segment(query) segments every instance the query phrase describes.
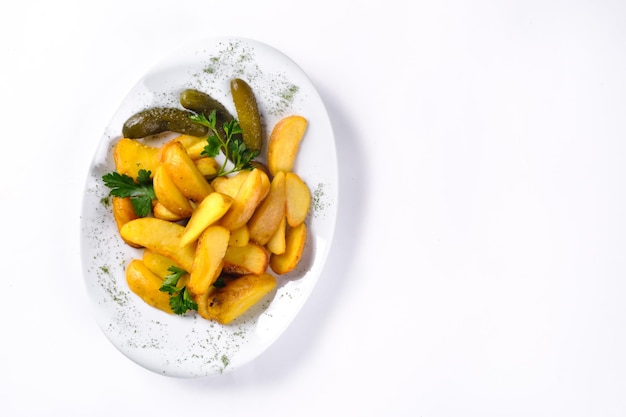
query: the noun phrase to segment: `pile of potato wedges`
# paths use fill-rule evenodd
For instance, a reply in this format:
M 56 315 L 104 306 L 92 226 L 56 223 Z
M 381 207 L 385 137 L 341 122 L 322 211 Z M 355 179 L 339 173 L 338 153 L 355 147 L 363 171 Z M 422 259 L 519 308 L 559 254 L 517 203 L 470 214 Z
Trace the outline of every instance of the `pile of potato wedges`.
M 170 314 L 169 293 L 159 290 L 170 267 L 175 266 L 187 272 L 178 285 L 185 285 L 198 307 L 197 312 L 201 317 L 224 324 L 230 323 L 274 290 L 277 284 L 276 276 L 293 271 L 300 263 L 307 238 L 306 220 L 311 204 L 311 194 L 308 186 L 293 169 L 300 145 L 307 129 L 307 119 L 298 115 L 289 115 L 278 121 L 268 137 L 266 163 L 257 163 L 253 169 L 240 171 L 226 176 L 215 176 L 220 165 L 215 158 L 201 156 L 207 139 L 181 133 L 159 146 L 152 146 L 150 142 L 124 137 L 115 144 L 113 154 L 116 171 L 136 179 L 140 169 L 150 171 L 156 198 L 153 202 L 151 216 L 137 217 L 128 198 L 112 197 L 113 214 L 121 237 L 128 245 L 143 249 L 141 258 L 132 260 L 126 268 L 126 279 L 130 289 L 147 303 Z M 221 285 L 215 285 L 219 278 Z

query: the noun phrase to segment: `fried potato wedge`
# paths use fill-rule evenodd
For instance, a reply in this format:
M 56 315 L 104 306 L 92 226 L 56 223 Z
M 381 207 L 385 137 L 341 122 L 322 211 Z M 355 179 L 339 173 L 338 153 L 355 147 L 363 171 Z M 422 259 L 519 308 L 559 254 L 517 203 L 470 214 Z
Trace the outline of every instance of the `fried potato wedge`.
M 246 224 L 236 229 L 231 231 L 231 234 L 229 242 L 229 246 L 235 246 L 239 247 L 247 245 L 249 241 L 249 234 L 248 229 Z
M 199 203 L 208 195 L 213 192 L 213 188 L 198 169 L 193 161 L 186 152 L 182 144 L 177 141 L 171 141 L 163 145 L 161 153 L 161 162 L 174 183 L 182 193 L 188 198 Z
M 216 321 L 222 324 L 229 324 L 248 310 L 275 289 L 277 281 L 275 277 L 270 274 L 264 273 L 262 274 L 250 274 L 232 279 L 225 279 L 226 285 L 221 288 L 217 288 L 210 293 L 203 302 L 202 308 L 199 304 L 198 312 L 205 318 Z
M 262 200 L 266 198 L 269 192 L 271 185 L 271 181 L 266 171 L 262 169 L 256 168 L 254 169 L 258 171 L 261 178 L 261 188 L 260 199 Z
M 254 169 L 259 169 L 263 171 L 268 177 L 269 178 L 271 178 L 271 174 L 266 164 L 265 163 L 258 160 L 252 160 L 251 163 L 252 167 L 256 168 Z
M 169 303 L 170 297 L 168 293 L 159 290 L 163 282 L 162 278 L 157 275 L 153 272 L 139 259 L 133 259 L 126 268 L 126 280 L 130 290 L 136 294 L 148 304 L 152 306 L 168 313 L 173 314 L 172 310 Z
M 235 198 L 242 185 L 253 170 L 238 171 L 235 175 L 229 177 L 227 176 L 221 176 L 214 179 L 211 183 L 215 191 L 218 191 Z M 267 173 L 263 170 L 258 168 L 254 168 L 260 170 L 259 174 L 261 177 L 261 185 L 263 192 L 260 198 L 264 199 L 269 191 L 270 185 L 270 180 Z
M 285 252 L 286 248 L 286 234 L 287 220 L 284 215 L 278 227 L 274 233 L 265 246 L 271 253 L 276 254 L 281 254 Z
M 220 219 L 220 224 L 230 230 L 234 230 L 239 228 L 246 224 L 255 211 L 265 193 L 263 186 L 262 174 L 260 170 L 254 169 L 246 176 L 233 199 L 231 206 L 227 213 Z
M 188 222 L 181 238 L 180 244 L 184 246 L 198 239 L 198 238 L 205 229 L 216 222 L 227 212 L 231 205 L 233 200 L 230 196 L 217 192 L 213 192 L 206 197 L 195 209 Z
M 265 272 L 269 263 L 269 255 L 266 249 L 261 245 L 251 242 L 244 246 L 229 246 L 226 251 L 224 258 L 223 272 L 229 274 L 241 275 L 248 274 L 261 274 Z
M 112 196 L 112 208 L 115 221 L 118 228 L 118 231 L 121 230 L 122 226 L 132 220 L 138 218 L 129 197 L 118 197 Z M 138 246 L 125 240 L 126 243 L 134 247 L 140 247 Z
M 301 141 L 305 134 L 308 124 L 307 118 L 297 115 L 291 115 L 285 117 L 278 121 L 272 130 L 268 143 L 267 165 L 271 175 L 276 175 L 279 171 L 288 172 L 292 171 L 295 160 L 299 150 Z
M 166 256 L 160 254 L 149 249 L 144 249 L 141 260 L 147 268 L 151 270 L 153 273 L 163 279 L 170 274 L 169 268 L 173 266 L 180 268 L 172 259 Z
M 231 176 L 221 176 L 216 178 L 211 181 L 211 185 L 215 191 L 228 195 L 235 198 L 237 194 L 243 183 L 249 175 L 251 171 L 240 171 L 235 174 Z
M 136 180 L 139 170 L 144 169 L 151 172 L 151 176 L 155 175 L 156 168 L 159 164 L 159 157 L 160 149 L 158 148 L 146 145 L 137 140 L 126 138 L 122 138 L 116 144 L 113 150 L 113 155 L 116 171 L 121 174 L 130 176 Z
M 198 304 L 200 296 L 207 294 L 209 290 L 221 272 L 223 264 L 223 259 L 228 246 L 230 234 L 229 230 L 221 226 L 213 225 L 205 229 L 198 240 L 195 259 L 187 288 Z
M 153 180 L 153 188 L 158 201 L 168 210 L 180 218 L 188 217 L 192 214 L 193 210 L 188 198 L 183 194 L 171 178 L 164 165 L 159 165 L 156 170 Z
M 153 214 L 156 218 L 173 222 L 177 222 L 186 218 L 185 216 L 182 216 L 172 212 L 166 208 L 163 204 L 156 200 L 153 204 L 152 211 L 153 209 Z
M 285 174 L 286 188 L 286 204 L 285 211 L 288 224 L 292 227 L 297 226 L 305 221 L 311 206 L 311 193 L 306 183 L 294 172 L 289 172 Z
M 300 225 L 293 228 L 288 228 L 286 234 L 286 251 L 282 254 L 272 254 L 270 258 L 270 268 L 277 274 L 281 275 L 290 272 L 296 268 L 302 256 L 306 242 L 307 232 L 306 223 L 301 223 Z
M 195 256 L 196 246 L 195 242 L 185 246 L 180 246 L 180 240 L 185 229 L 182 225 L 161 219 L 149 217 L 144 217 L 133 220 L 127 223 L 121 228 L 120 233 L 123 239 L 141 247 L 147 248 L 170 258 L 176 262 L 182 268 L 188 272 L 192 270 Z
M 183 134 L 182 134 L 171 140 L 180 142 L 189 156 L 194 161 L 203 157 L 201 154 L 208 142 L 206 137 L 199 137 Z
M 257 208 L 247 224 L 249 229 L 250 239 L 262 245 L 266 244 L 272 236 L 278 227 L 283 217 L 285 217 L 286 198 L 285 175 L 284 171 L 279 171 L 273 178 L 270 186 L 270 190 L 267 196 Z
M 196 167 L 205 178 L 212 178 L 216 176 L 219 171 L 220 167 L 219 163 L 213 158 L 205 157 L 193 160 Z
M 215 191 L 223 193 L 228 195 L 234 198 L 237 194 L 243 183 L 249 175 L 250 175 L 251 171 L 246 170 L 244 171 L 240 171 L 231 176 L 221 176 L 216 178 L 212 180 L 211 184 Z

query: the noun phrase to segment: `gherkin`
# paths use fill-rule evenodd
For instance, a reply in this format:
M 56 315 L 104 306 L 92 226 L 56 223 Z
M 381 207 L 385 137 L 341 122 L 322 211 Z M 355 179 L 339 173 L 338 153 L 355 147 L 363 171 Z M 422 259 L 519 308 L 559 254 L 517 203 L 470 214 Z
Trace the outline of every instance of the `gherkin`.
M 252 89 L 248 83 L 239 78 L 231 79 L 230 85 L 233 101 L 236 109 L 239 122 L 243 132 L 243 140 L 249 150 L 257 151 L 261 150 L 263 143 L 263 131 L 261 119 L 256 99 Z
M 169 131 L 193 136 L 202 137 L 208 135 L 208 129 L 204 126 L 197 124 L 189 119 L 193 114 L 191 111 L 174 108 L 154 107 L 142 111 L 133 115 L 123 124 L 122 133 L 124 137 L 132 139 L 137 139 Z

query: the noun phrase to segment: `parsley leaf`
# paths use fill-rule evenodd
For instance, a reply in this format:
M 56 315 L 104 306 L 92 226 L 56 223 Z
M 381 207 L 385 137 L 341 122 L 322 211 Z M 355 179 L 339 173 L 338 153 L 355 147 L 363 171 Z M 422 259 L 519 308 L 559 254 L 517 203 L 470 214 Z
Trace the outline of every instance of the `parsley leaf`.
M 171 273 L 165 277 L 162 285 L 160 291 L 168 292 L 171 295 L 175 293 L 180 291 L 182 289 L 177 287 L 178 282 L 183 275 L 187 272 L 179 267 L 174 266 L 170 266 L 167 270 Z
M 170 300 L 170 306 L 175 314 L 181 315 L 185 313 L 189 310 L 197 310 L 198 306 L 193 300 L 186 286 L 178 287 L 178 282 L 186 273 L 186 271 L 176 266 L 170 266 L 167 271 L 172 272 L 165 277 L 162 286 L 158 289 L 161 291 L 166 292 L 171 295 Z
M 220 151 L 225 155 L 225 159 L 222 165 L 218 171 L 217 176 L 227 175 L 234 172 L 253 169 L 252 162 L 259 152 L 248 149 L 239 135 L 243 132 L 237 120 L 233 119 L 223 124 L 224 138 L 220 133 L 217 127 L 217 121 L 216 112 L 215 110 L 210 113 L 208 118 L 202 114 L 196 114 L 189 117 L 194 121 L 203 125 L 209 128 L 211 133 L 207 139 L 208 142 L 201 155 L 210 157 L 214 157 L 218 155 Z M 233 167 L 227 170 L 226 166 L 229 159 L 232 163 Z
M 201 154 L 204 156 L 213 157 L 214 157 L 218 155 L 221 148 L 221 143 L 217 135 L 212 135 L 207 138 L 208 143 L 204 148 Z
M 151 178 L 150 179 L 151 172 L 142 169 L 138 171 L 137 181 L 125 174 L 120 174 L 117 172 L 112 172 L 104 175 L 102 178 L 106 186 L 110 188 L 110 195 L 123 198 L 129 197 L 135 212 L 139 217 L 145 217 L 150 213 L 152 206 L 152 200 L 156 199 Z
M 174 295 L 170 299 L 170 305 L 174 313 L 181 315 L 185 313 L 189 310 L 197 310 L 198 307 L 191 297 L 185 285 L 183 290 Z

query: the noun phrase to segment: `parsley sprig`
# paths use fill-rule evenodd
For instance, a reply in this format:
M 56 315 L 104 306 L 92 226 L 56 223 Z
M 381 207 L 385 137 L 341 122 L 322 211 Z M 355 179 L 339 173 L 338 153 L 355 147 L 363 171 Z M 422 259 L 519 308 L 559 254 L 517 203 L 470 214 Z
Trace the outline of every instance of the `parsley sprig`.
M 178 282 L 186 273 L 186 271 L 176 266 L 171 266 L 167 269 L 172 274 L 167 275 L 164 280 L 162 286 L 158 289 L 161 291 L 166 292 L 171 295 L 170 300 L 170 306 L 175 314 L 181 315 L 185 313 L 189 310 L 197 310 L 198 307 L 191 297 L 186 286 L 178 287 Z
M 238 121 L 234 119 L 224 123 L 223 126 L 225 137 L 219 132 L 217 125 L 217 119 L 215 110 L 210 113 L 208 118 L 203 114 L 198 114 L 190 116 L 192 120 L 209 128 L 210 134 L 208 138 L 208 143 L 200 155 L 214 157 L 218 155 L 220 151 L 225 155 L 225 159 L 216 176 L 227 175 L 231 173 L 243 170 L 249 170 L 253 168 L 252 162 L 259 152 L 251 150 L 246 146 L 240 135 L 243 132 Z M 233 166 L 227 170 L 227 164 L 230 160 Z
M 129 196 L 135 213 L 140 217 L 145 217 L 151 212 L 152 202 L 156 197 L 150 176 L 152 172 L 142 169 L 138 171 L 137 180 L 125 174 L 120 174 L 117 172 L 112 172 L 104 175 L 102 178 L 106 186 L 110 188 L 110 195 L 124 198 Z

